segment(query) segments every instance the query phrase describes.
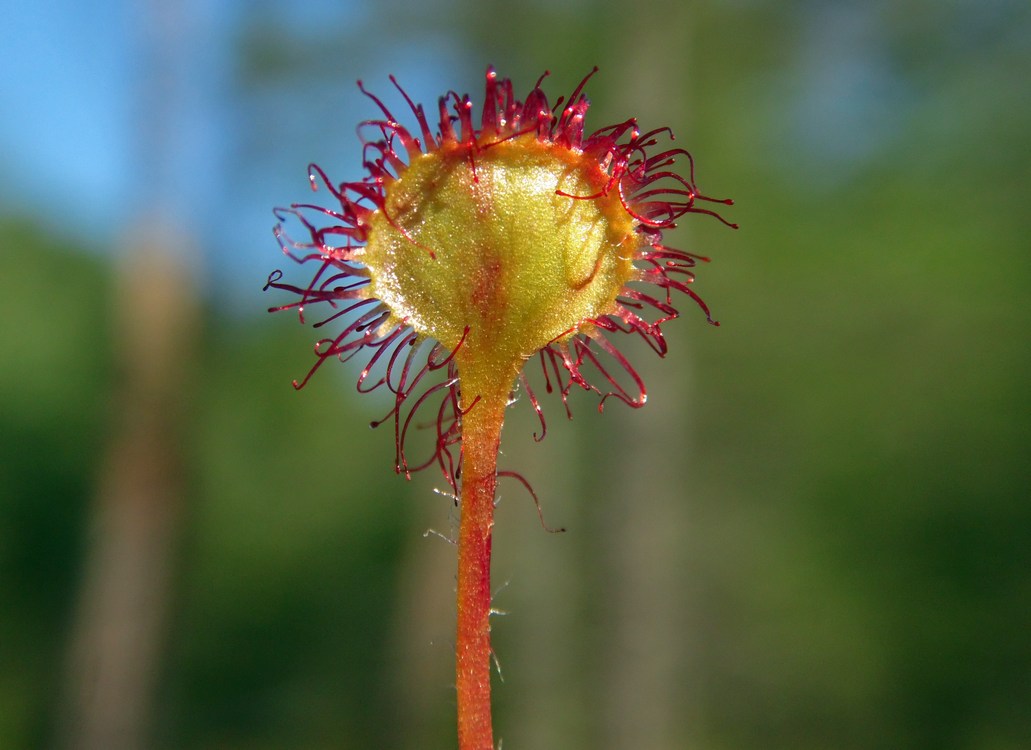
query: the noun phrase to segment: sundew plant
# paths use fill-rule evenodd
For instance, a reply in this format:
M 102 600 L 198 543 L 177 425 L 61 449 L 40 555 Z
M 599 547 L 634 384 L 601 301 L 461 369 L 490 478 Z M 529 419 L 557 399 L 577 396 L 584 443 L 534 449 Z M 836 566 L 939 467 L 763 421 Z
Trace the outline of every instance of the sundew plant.
M 696 186 L 692 156 L 674 145 L 669 128 L 642 131 L 634 118 L 590 132 L 584 123 L 590 105 L 583 91 L 594 70 L 568 95 L 550 103 L 542 88 L 544 75 L 522 101 L 492 68 L 487 71 L 483 103 L 478 116 L 471 98 L 448 91 L 431 117 L 391 79 L 407 103 L 409 125 L 402 124 L 379 98 L 363 89 L 380 114 L 360 124 L 364 175 L 356 181 L 334 182 L 320 166 L 309 165 L 310 188 L 327 192 L 329 205 L 305 203 L 277 209 L 275 233 L 286 256 L 310 270 L 305 283 L 291 283 L 276 269 L 265 286 L 290 296 L 272 311 L 296 310 L 301 320 L 329 333 L 315 344 L 315 361 L 299 388 L 328 360 L 357 360 L 363 368 L 357 380 L 357 391 L 388 390 L 394 405 L 380 423 L 392 423 L 396 443 L 395 471 L 404 474 L 434 466 L 440 471 L 459 504 L 456 653 L 458 743 L 460 750 L 494 749 L 490 702 L 490 567 L 496 484 L 499 476 L 523 477 L 497 468 L 504 412 L 520 389 L 540 419 L 539 441 L 546 431 L 543 407 L 526 374 L 531 367 L 541 371 L 544 391 L 556 394 L 569 414 L 568 396 L 575 388 L 597 393 L 601 410 L 611 398 L 637 408 L 646 402 L 645 384 L 618 344 L 625 335 L 641 337 L 660 357 L 668 351 L 661 326 L 678 316 L 678 297 L 687 299 L 716 326 L 706 306 L 692 288 L 696 265 L 707 258 L 664 245 L 663 233 L 689 214 L 707 214 L 725 222 L 711 206 L 732 201 L 708 198 Z M 434 434 L 429 455 L 409 456 L 409 433 L 428 422 Z

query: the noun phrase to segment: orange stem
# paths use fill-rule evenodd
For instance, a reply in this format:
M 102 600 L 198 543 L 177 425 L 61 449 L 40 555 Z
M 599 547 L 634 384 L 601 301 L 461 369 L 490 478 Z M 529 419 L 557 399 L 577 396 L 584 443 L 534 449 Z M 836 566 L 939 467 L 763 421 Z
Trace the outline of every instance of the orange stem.
M 480 399 L 462 418 L 462 435 L 461 515 L 458 546 L 456 672 L 459 750 L 493 750 L 490 671 L 491 654 L 490 635 L 491 590 L 490 583 L 491 546 L 500 434 L 507 400 L 505 396 L 490 398 L 482 393 Z

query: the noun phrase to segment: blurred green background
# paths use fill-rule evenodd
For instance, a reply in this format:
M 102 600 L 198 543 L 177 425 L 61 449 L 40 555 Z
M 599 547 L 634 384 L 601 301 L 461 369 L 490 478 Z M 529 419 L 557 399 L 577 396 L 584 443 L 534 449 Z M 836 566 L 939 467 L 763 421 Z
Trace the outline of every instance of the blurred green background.
M 13 11 L 1 84 L 9 105 L 0 132 L 0 259 L 0 748 L 453 748 L 453 548 L 427 528 L 449 536 L 456 516 L 438 475 L 394 476 L 391 428 L 367 429 L 388 408 L 381 398 L 356 395 L 353 367 L 326 368 L 299 394 L 289 384 L 309 368 L 314 331 L 263 311 L 280 300 L 258 290 L 282 259 L 270 232 L 272 206 L 306 199 L 305 164 L 317 160 L 338 181 L 362 176 L 355 123 L 378 113 L 352 86 L 357 77 L 397 107 L 388 72 L 424 103 L 452 87 L 479 102 L 488 61 L 525 93 L 545 68 L 549 96 L 565 95 L 595 63 L 589 129 L 638 115 L 645 129 L 669 124 L 695 156 L 701 189 L 737 201 L 727 212 L 738 233 L 700 215 L 669 236 L 670 245 L 713 256 L 695 285 L 723 325 L 712 329 L 686 299 L 665 360 L 626 345 L 649 385 L 649 404 L 640 412 L 574 398 L 572 422 L 551 399 L 546 442 L 534 444 L 535 419 L 525 403 L 511 412 L 501 462 L 532 480 L 548 523 L 569 531 L 547 534 L 519 484 L 502 485 L 495 545 L 495 644 L 504 680 L 495 684 L 496 733 L 506 748 L 762 750 L 881 748 L 1008 750 L 1031 747 L 1031 485 L 1029 467 L 1031 93 L 1031 8 L 1021 0 L 925 2 L 611 2 L 243 3 L 42 3 Z

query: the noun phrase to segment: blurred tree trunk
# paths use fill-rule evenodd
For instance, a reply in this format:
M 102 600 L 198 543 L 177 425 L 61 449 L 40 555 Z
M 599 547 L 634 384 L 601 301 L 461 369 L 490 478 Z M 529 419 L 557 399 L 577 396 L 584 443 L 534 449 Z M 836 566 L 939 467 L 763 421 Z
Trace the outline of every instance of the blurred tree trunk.
M 190 280 L 164 247 L 135 247 L 136 256 L 124 265 L 117 308 L 119 359 L 124 374 L 114 405 L 117 415 L 105 465 L 100 478 L 78 615 L 74 626 L 64 747 L 80 750 L 129 750 L 146 747 L 155 683 L 158 676 L 173 568 L 174 548 L 185 496 L 183 446 L 185 434 L 187 376 L 198 311 Z
M 558 398 L 549 398 L 545 405 L 550 433 L 542 444 L 535 444 L 528 436 L 539 427 L 525 402 L 513 407 L 505 469 L 514 467 L 530 479 L 538 492 L 545 522 L 552 528 L 569 528 L 569 533 L 549 534 L 540 524 L 530 496 L 515 481 L 500 483 L 495 571 L 496 607 L 512 615 L 495 619 L 496 640 L 503 674 L 512 674 L 511 685 L 502 685 L 497 692 L 499 706 L 507 709 L 508 720 L 498 728 L 498 737 L 520 748 L 578 748 L 593 717 L 586 699 L 584 662 L 592 657 L 585 639 L 582 618 L 593 591 L 584 586 L 584 565 L 590 564 L 583 553 L 590 546 L 588 517 L 592 512 L 592 499 L 577 475 L 597 457 L 575 437 L 584 427 L 568 422 Z
M 595 747 L 616 749 L 643 748 L 650 750 L 682 750 L 693 746 L 691 726 L 697 699 L 692 695 L 699 676 L 693 666 L 697 637 L 693 632 L 691 603 L 692 577 L 700 573 L 687 568 L 691 545 L 691 418 L 693 394 L 691 361 L 678 340 L 664 362 L 645 352 L 637 359 L 651 399 L 642 411 L 608 408 L 606 418 L 618 420 L 619 449 L 607 452 L 612 460 L 597 464 L 608 493 L 596 514 L 599 521 L 598 559 L 604 562 L 605 613 L 598 716 L 600 733 Z M 662 22 L 650 25 L 647 44 L 611 46 L 627 56 L 608 66 L 617 79 L 614 90 L 632 93 L 633 110 L 643 131 L 669 124 L 678 136 L 678 145 L 688 145 L 688 107 L 691 77 L 696 67 L 690 57 L 692 25 L 687 4 L 666 0 L 649 6 L 649 13 Z M 685 247 L 690 243 L 683 228 L 665 239 L 674 247 Z M 682 297 L 679 304 L 690 324 L 698 322 L 692 302 Z M 678 168 L 688 168 L 683 158 Z
M 192 388 L 190 378 L 199 326 L 199 303 L 195 281 L 196 248 L 171 207 L 184 198 L 174 176 L 182 145 L 177 130 L 182 123 L 187 33 L 180 2 L 155 0 L 136 10 L 141 34 L 136 46 L 141 58 L 137 76 L 135 148 L 129 148 L 135 216 L 122 240 L 118 262 L 118 293 L 112 304 L 118 374 L 112 408 L 111 440 L 99 478 L 76 619 L 72 624 L 68 672 L 59 745 L 70 750 L 135 750 L 150 745 L 155 688 L 160 672 L 178 536 L 186 493 L 186 444 Z

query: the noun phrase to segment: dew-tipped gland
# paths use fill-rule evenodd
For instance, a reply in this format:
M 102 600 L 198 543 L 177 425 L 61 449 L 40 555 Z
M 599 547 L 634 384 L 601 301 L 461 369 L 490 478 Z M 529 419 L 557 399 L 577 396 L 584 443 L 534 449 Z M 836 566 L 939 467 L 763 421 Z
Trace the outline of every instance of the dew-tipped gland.
M 580 152 L 543 143 L 533 134 L 523 134 L 472 153 L 467 147 L 446 148 L 417 156 L 399 178 L 386 186 L 384 207 L 371 217 L 367 243 L 358 256 L 370 272 L 369 294 L 387 303 L 397 323 L 404 321 L 418 333 L 436 339 L 456 353 L 460 372 L 466 380 L 501 379 L 498 387 L 509 388 L 526 360 L 549 344 L 575 334 L 582 323 L 615 312 L 616 299 L 634 273 L 633 263 L 641 241 L 617 191 L 608 189 L 612 180 L 596 161 Z

